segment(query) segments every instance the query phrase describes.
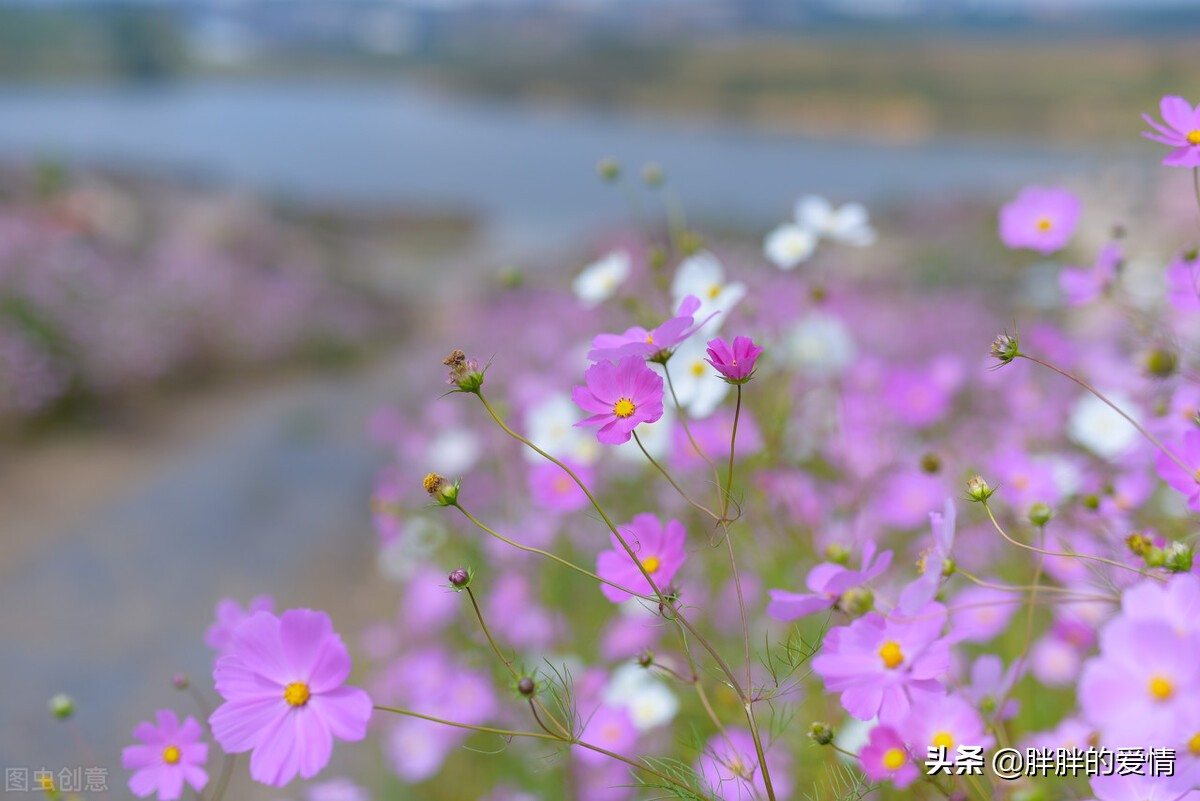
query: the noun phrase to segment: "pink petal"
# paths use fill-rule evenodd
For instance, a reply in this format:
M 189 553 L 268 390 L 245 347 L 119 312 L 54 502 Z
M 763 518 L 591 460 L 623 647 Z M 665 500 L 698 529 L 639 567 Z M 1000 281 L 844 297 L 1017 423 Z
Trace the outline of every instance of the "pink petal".
M 341 740 L 355 742 L 363 739 L 366 735 L 367 727 L 373 713 L 373 705 L 371 699 L 364 690 L 354 687 L 343 686 L 334 690 L 313 696 L 309 702 L 309 706 L 322 717 L 332 735 Z

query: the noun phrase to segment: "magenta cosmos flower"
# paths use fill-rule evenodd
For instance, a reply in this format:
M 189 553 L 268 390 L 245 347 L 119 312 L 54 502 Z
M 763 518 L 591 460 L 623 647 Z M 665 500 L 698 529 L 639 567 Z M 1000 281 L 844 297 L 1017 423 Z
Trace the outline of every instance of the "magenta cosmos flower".
M 686 534 L 683 524 L 672 518 L 664 527 L 653 514 L 645 513 L 635 516 L 627 526 L 621 527 L 622 534 L 641 565 L 661 590 L 667 586 L 686 559 L 685 546 Z M 652 595 L 653 590 L 640 570 L 615 535 L 611 535 L 612 550 L 601 552 L 597 559 L 597 574 L 607 580 L 643 594 Z M 630 594 L 608 584 L 601 584 L 601 590 L 610 601 L 619 603 L 630 598 Z
M 227 654 L 218 660 L 214 673 L 216 690 L 226 701 L 209 718 L 214 738 L 228 754 L 252 751 L 249 769 L 254 780 L 279 787 L 287 784 L 298 774 L 306 779 L 314 777 L 330 760 L 333 738 L 356 742 L 364 737 L 372 711 L 372 702 L 364 690 L 343 685 L 352 667 L 348 652 L 326 613 L 305 609 L 288 610 L 278 617 L 268 612 L 258 612 L 236 627 Z
M 764 349 L 755 345 L 749 337 L 737 336 L 731 344 L 721 338 L 716 338 L 707 342 L 708 363 L 714 367 L 729 384 L 740 384 L 747 382 L 753 375 L 757 358 Z
M 269 595 L 259 595 L 252 599 L 244 610 L 234 598 L 223 598 L 215 607 L 215 620 L 206 631 L 205 638 L 206 644 L 216 652 L 218 656 L 222 655 L 230 644 L 233 631 L 243 620 L 257 612 L 262 611 L 270 612 L 274 610 L 274 600 Z
M 874 781 L 890 781 L 899 789 L 904 789 L 920 776 L 916 764 L 909 753 L 903 740 L 895 730 L 885 725 L 878 725 L 871 730 L 867 744 L 859 751 L 859 757 L 864 773 Z
M 861 720 L 869 720 L 877 715 L 882 723 L 894 724 L 906 718 L 915 703 L 927 701 L 945 692 L 938 679 L 948 670 L 950 662 L 949 645 L 940 635 L 948 615 L 945 608 L 938 603 L 931 603 L 909 616 L 892 615 L 886 618 L 878 612 L 872 612 L 846 626 L 831 629 L 825 637 L 819 654 L 813 661 L 813 670 L 824 679 L 827 691 L 841 693 L 840 702 L 849 714 Z
M 175 712 L 167 708 L 156 712 L 157 725 L 147 722 L 140 723 L 133 731 L 133 736 L 142 743 L 124 747 L 122 754 L 122 768 L 135 771 L 129 781 L 130 792 L 139 797 L 148 797 L 156 792 L 160 801 L 174 801 L 181 798 L 185 781 L 197 794 L 207 785 L 208 777 L 204 767 L 208 754 L 208 744 L 200 742 L 203 732 L 201 725 L 192 717 L 187 717 L 181 725 Z
M 660 419 L 663 413 L 663 378 L 648 367 L 641 356 L 627 356 L 615 364 L 605 361 L 594 364 L 585 373 L 586 386 L 576 386 L 572 392 L 573 402 L 593 415 L 579 422 L 576 426 L 599 426 L 596 439 L 605 444 L 621 444 L 629 441 L 635 427 L 640 423 L 652 423 Z
M 1164 124 L 1158 123 L 1147 114 L 1143 114 L 1143 118 L 1155 131 L 1143 132 L 1142 136 L 1174 148 L 1163 160 L 1163 166 L 1192 167 L 1200 167 L 1200 107 L 1193 108 L 1186 99 L 1176 96 L 1166 96 L 1161 99 L 1160 108 Z
M 653 329 L 648 330 L 641 327 L 631 327 L 621 334 L 599 334 L 594 339 L 588 357 L 591 361 L 618 361 L 632 355 L 645 359 L 659 356 L 683 342 L 715 315 L 711 315 L 702 322 L 694 324 L 694 316 L 701 306 L 701 302 L 695 295 L 688 295 L 680 304 L 677 315 Z
M 766 611 L 769 617 L 779 620 L 788 621 L 833 608 L 844 593 L 853 588 L 862 586 L 885 572 L 891 563 L 893 554 L 890 550 L 881 552 L 876 560 L 876 545 L 868 541 L 863 548 L 861 570 L 852 570 L 842 565 L 829 562 L 818 564 L 808 573 L 806 584 L 812 593 L 799 593 L 778 589 L 769 590 L 770 601 Z
M 999 215 L 1000 238 L 1007 247 L 1014 249 L 1029 249 L 1048 254 L 1058 250 L 1067 244 L 1074 232 L 1080 215 L 1081 205 L 1077 197 L 1067 190 L 1055 187 L 1030 186 L 1024 189 L 1017 198 L 1002 208 Z

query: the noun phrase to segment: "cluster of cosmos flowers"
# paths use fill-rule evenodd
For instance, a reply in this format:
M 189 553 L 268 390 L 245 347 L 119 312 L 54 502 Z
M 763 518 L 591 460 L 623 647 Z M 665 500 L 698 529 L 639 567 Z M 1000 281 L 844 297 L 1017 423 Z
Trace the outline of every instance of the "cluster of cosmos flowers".
M 757 248 L 705 246 L 693 231 L 621 240 L 579 273 L 569 293 L 545 285 L 510 288 L 456 314 L 455 349 L 440 368 L 430 359 L 428 394 L 447 368 L 448 397 L 379 410 L 368 431 L 395 458 L 379 475 L 371 503 L 379 539 L 379 568 L 396 584 L 397 614 L 362 630 L 355 688 L 347 648 L 324 613 L 223 600 L 209 634 L 219 706 L 203 721 L 165 709 L 137 727 L 124 759 L 135 795 L 179 799 L 185 785 L 219 799 L 232 755 L 248 752 L 251 777 L 317 799 L 370 798 L 359 783 L 319 779 L 338 741 L 371 740 L 376 767 L 407 785 L 429 783 L 430 797 L 501 799 L 788 799 L 804 797 L 1094 798 L 1100 801 L 1195 798 L 1200 775 L 1200 589 L 1191 540 L 1200 500 L 1200 386 L 1192 379 L 1200 310 L 1194 223 L 1163 244 L 1120 235 L 1082 194 L 1063 187 L 1027 187 L 998 212 L 995 259 L 1053 276 L 1016 296 L 980 291 L 963 279 L 916 287 L 879 247 L 864 209 L 809 198 Z M 929 775 L 923 763 L 932 747 L 954 764 L 960 748 L 1173 749 L 1173 775 Z M 1167 97 L 1152 137 L 1173 147 L 1167 166 L 1200 165 L 1200 111 Z M 206 773 L 218 748 L 226 760 L 215 791 Z M 497 331 L 511 332 L 503 351 L 493 352 Z
M 262 207 L 233 196 L 117 182 L 85 173 L 70 177 L 64 186 L 41 187 L 33 175 L 15 170 L 4 174 L 7 193 L 0 211 L 0 423 L 54 411 L 56 405 L 126 396 L 159 382 L 223 369 L 257 367 L 288 357 L 316 342 L 353 343 L 380 327 L 371 305 L 332 283 L 312 242 Z

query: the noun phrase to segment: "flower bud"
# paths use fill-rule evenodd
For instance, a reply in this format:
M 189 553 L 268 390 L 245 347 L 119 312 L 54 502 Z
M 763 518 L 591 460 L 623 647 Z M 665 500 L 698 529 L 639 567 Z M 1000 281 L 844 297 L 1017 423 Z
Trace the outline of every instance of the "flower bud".
M 1084 508 L 1091 511 L 1099 510 L 1101 503 L 1101 499 L 1099 495 L 1093 493 L 1085 495 L 1081 498 L 1081 502 Z
M 448 577 L 448 580 L 451 586 L 459 590 L 467 588 L 471 581 L 472 577 L 467 569 L 460 567 L 451 571 Z
M 1155 348 L 1146 353 L 1144 360 L 1144 368 L 1149 375 L 1158 378 L 1167 378 L 1174 374 L 1178 365 L 1178 359 L 1175 353 L 1165 348 Z
M 869 588 L 859 586 L 849 589 L 841 595 L 838 601 L 838 607 L 851 616 L 859 616 L 865 614 L 873 609 L 873 593 Z
M 48 705 L 51 713 L 54 717 L 61 720 L 65 720 L 69 718 L 73 715 L 75 708 L 74 701 L 70 696 L 60 693 L 51 698 Z
M 1165 566 L 1168 571 L 1175 573 L 1191 572 L 1194 559 L 1194 547 L 1180 542 L 1174 542 L 1166 551 Z
M 1029 514 L 1029 519 L 1032 524 L 1039 527 L 1043 527 L 1053 518 L 1053 512 L 1049 505 L 1042 503 L 1035 503 L 1030 507 Z
M 848 563 L 850 553 L 846 548 L 839 544 L 834 543 L 826 547 L 824 554 L 825 560 L 837 564 L 844 565 Z
M 1016 335 L 1011 336 L 1006 332 L 999 335 L 992 341 L 990 353 L 992 357 L 1000 361 L 1001 365 L 1007 364 L 1014 360 L 1019 354 L 1019 342 Z
M 654 661 L 654 654 L 650 649 L 645 649 L 638 655 L 638 664 L 642 667 L 647 669 L 653 665 Z
M 536 692 L 536 684 L 532 677 L 524 676 L 518 681 L 517 688 L 521 695 L 526 697 L 530 697 Z
M 986 502 L 995 492 L 981 476 L 976 475 L 967 481 L 967 489 L 968 499 L 975 502 Z
M 933 452 L 928 452 L 921 457 L 920 464 L 921 469 L 926 473 L 933 474 L 940 472 L 942 464 L 939 456 Z
M 177 673 L 173 675 L 171 683 L 174 688 L 181 691 L 189 689 L 190 681 L 186 675 L 182 673 Z
M 833 742 L 835 734 L 834 730 L 827 725 L 821 722 L 812 722 L 807 736 L 819 745 L 828 745 Z
M 597 165 L 597 172 L 602 179 L 610 183 L 615 182 L 620 178 L 620 165 L 614 158 L 604 158 L 599 161 Z

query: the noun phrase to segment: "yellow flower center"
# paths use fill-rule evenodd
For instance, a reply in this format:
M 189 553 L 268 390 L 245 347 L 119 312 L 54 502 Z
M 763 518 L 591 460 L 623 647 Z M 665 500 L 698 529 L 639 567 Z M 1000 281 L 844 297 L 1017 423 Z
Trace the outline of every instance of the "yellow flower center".
M 935 734 L 932 741 L 933 746 L 942 748 L 951 749 L 954 747 L 954 743 L 953 738 L 949 732 L 942 731 Z
M 903 661 L 904 657 L 899 644 L 894 641 L 886 641 L 878 652 L 886 668 L 890 669 L 894 669 L 900 665 Z
M 886 769 L 891 770 L 895 770 L 899 768 L 905 763 L 906 759 L 905 753 L 900 748 L 893 748 L 886 751 L 883 757 L 883 763 Z
M 708 291 L 708 295 L 710 299 L 716 299 L 721 293 L 723 287 L 719 284 L 715 284 L 710 287 Z
M 656 573 L 659 569 L 661 564 L 659 558 L 655 556 L 649 556 L 641 562 L 642 565 L 646 572 L 652 574 Z
M 633 414 L 637 406 L 628 398 L 621 398 L 613 405 L 613 411 L 616 416 L 622 418 L 627 418 Z
M 1194 129 L 1187 134 L 1187 140 L 1190 145 L 1200 145 L 1200 129 Z
M 307 703 L 310 697 L 310 692 L 308 687 L 305 683 L 299 682 L 293 682 L 286 687 L 284 693 L 284 697 L 288 704 L 295 706 L 302 706 Z
M 1200 732 L 1198 732 L 1188 740 L 1188 750 L 1194 755 L 1200 755 Z
M 180 761 L 181 755 L 180 750 L 177 746 L 171 745 L 164 749 L 163 754 L 163 760 L 168 764 L 174 765 Z
M 701 360 L 694 362 L 691 369 L 694 375 L 698 377 L 704 375 L 706 371 L 706 363 Z
M 646 335 L 645 342 L 648 344 L 654 344 L 653 335 L 651 332 Z
M 1156 699 L 1162 701 L 1169 699 L 1173 695 L 1174 691 L 1173 683 L 1168 679 L 1161 676 L 1155 676 L 1150 680 L 1148 688 L 1151 695 Z
M 1039 231 L 1044 233 L 1050 230 L 1052 226 L 1052 222 L 1050 218 L 1046 217 L 1041 217 L 1036 222 L 1036 226 Z

